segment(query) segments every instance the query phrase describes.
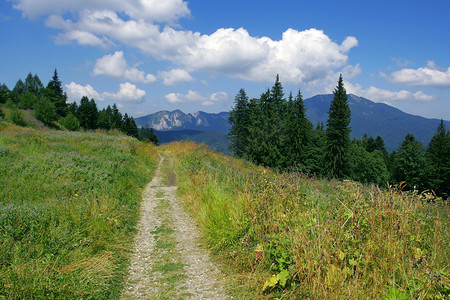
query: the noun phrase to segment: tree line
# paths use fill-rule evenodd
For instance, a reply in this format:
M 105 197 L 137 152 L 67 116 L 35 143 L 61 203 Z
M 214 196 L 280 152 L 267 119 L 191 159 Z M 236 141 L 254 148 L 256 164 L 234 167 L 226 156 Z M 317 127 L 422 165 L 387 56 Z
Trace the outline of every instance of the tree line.
M 319 123 L 315 126 L 306 118 L 306 110 L 300 89 L 295 96 L 291 92 L 286 99 L 278 74 L 274 86 L 261 94 L 259 98 L 249 98 L 244 89 L 240 89 L 234 100 L 234 105 L 229 114 L 229 123 L 231 127 L 229 134 L 230 149 L 234 156 L 246 159 L 255 163 L 281 170 L 293 170 L 328 178 L 347 179 L 384 186 L 391 184 L 400 184 L 406 189 L 424 190 L 429 189 L 442 196 L 447 197 L 450 187 L 450 132 L 446 129 L 442 120 L 428 147 L 424 147 L 412 134 L 407 134 L 396 151 L 388 153 L 385 147 L 383 138 L 379 136 L 375 138 L 366 135 L 361 139 L 350 139 L 351 127 L 350 129 L 351 113 L 342 75 L 340 75 L 329 110 L 326 125 Z
M 25 80 L 19 79 L 12 91 L 4 84 L 0 84 L 0 103 L 11 109 L 11 120 L 18 125 L 22 126 L 26 125 L 19 109 L 29 109 L 34 110 L 34 116 L 46 125 L 50 127 L 55 127 L 55 121 L 59 122 L 62 126 L 71 131 L 100 129 L 105 130 L 118 130 L 127 135 L 132 136 L 141 140 L 159 144 L 157 137 L 152 128 L 146 127 L 139 129 L 136 124 L 134 118 L 126 113 L 122 114 L 115 103 L 111 106 L 99 110 L 94 99 L 90 99 L 85 96 L 82 97 L 79 105 L 75 102 L 71 103 L 67 103 L 67 96 L 62 87 L 62 83 L 59 78 L 56 68 L 52 78 L 45 87 L 37 75 L 33 75 L 29 73 Z M 0 110 L 0 116 L 4 117 L 4 113 Z

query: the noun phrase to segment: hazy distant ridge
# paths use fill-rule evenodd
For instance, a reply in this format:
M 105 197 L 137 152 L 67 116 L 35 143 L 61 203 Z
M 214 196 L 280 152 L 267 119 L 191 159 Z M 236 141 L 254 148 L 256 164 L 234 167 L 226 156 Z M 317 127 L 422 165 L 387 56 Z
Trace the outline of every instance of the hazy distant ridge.
M 352 114 L 351 125 L 352 130 L 351 137 L 362 138 L 365 132 L 370 136 L 376 137 L 378 134 L 384 139 L 387 149 L 391 151 L 396 149 L 407 133 L 411 133 L 426 146 L 436 130 L 440 120 L 411 115 L 391 106 L 381 103 L 377 103 L 367 99 L 350 94 L 348 98 Z M 215 132 L 219 135 L 218 139 L 223 143 L 223 133 L 228 132 L 230 127 L 228 123 L 228 112 L 214 113 L 198 112 L 193 114 L 189 113 L 187 114 L 179 110 L 173 111 L 162 111 L 134 119 L 140 128 L 148 122 L 149 126 L 159 131 L 166 131 L 183 130 L 187 129 L 206 132 Z M 328 117 L 328 111 L 333 95 L 329 94 L 327 95 L 318 95 L 305 100 L 305 105 L 307 109 L 307 118 L 315 125 L 319 122 L 324 122 L 325 125 Z M 190 135 L 188 131 L 183 133 L 183 139 Z M 444 121 L 447 128 L 450 128 L 450 121 Z M 209 144 L 208 142 L 214 134 L 210 133 L 208 139 L 205 143 Z M 180 135 L 173 135 L 174 138 Z M 198 137 L 198 131 L 195 135 Z

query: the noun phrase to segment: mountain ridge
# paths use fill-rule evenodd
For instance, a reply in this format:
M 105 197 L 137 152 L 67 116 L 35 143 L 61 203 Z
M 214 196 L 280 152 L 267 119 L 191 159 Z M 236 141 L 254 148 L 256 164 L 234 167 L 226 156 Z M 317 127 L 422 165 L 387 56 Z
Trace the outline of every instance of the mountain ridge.
M 369 136 L 375 137 L 379 135 L 384 139 L 387 150 L 390 151 L 396 150 L 407 133 L 411 133 L 426 146 L 436 131 L 441 119 L 433 119 L 412 115 L 404 112 L 396 108 L 383 103 L 375 102 L 368 99 L 351 94 L 348 94 L 348 102 L 352 113 L 350 126 L 352 130 L 351 135 L 352 138 L 362 138 L 365 133 Z M 230 128 L 228 121 L 228 112 L 212 113 L 208 113 L 201 111 L 193 113 L 185 113 L 178 109 L 173 111 L 164 110 L 135 119 L 137 125 L 142 128 L 147 122 L 149 126 L 160 132 L 167 131 L 193 130 L 205 132 L 214 132 L 221 133 L 219 139 L 223 141 L 223 133 L 227 133 Z M 312 122 L 314 126 L 320 122 L 326 124 L 330 104 L 333 98 L 333 94 L 323 94 L 314 96 L 304 100 L 307 118 Z M 446 127 L 450 129 L 450 121 L 444 120 Z M 207 140 L 211 139 L 210 133 Z M 187 135 L 183 134 L 184 140 Z

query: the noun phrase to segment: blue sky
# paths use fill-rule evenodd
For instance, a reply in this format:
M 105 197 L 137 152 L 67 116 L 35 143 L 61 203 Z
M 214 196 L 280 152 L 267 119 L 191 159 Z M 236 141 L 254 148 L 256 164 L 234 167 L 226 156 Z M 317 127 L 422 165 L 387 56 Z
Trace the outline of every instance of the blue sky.
M 343 74 L 347 92 L 396 107 L 406 112 L 431 118 L 450 119 L 450 1 L 402 1 L 293 1 L 234 1 L 136 0 L 132 1 L 112 0 L 8 0 L 0 2 L 0 35 L 3 40 L 0 49 L 0 83 L 6 83 L 11 90 L 19 78 L 24 79 L 29 72 L 37 74 L 45 84 L 49 81 L 56 66 L 70 101 L 78 101 L 84 95 L 95 99 L 100 108 L 115 103 L 124 111 L 136 117 L 162 110 L 172 110 L 217 112 L 229 110 L 239 89 L 244 88 L 250 97 L 257 97 L 272 85 L 278 72 L 286 93 L 300 89 L 305 98 L 318 94 L 332 93 L 338 79 L 339 73 Z

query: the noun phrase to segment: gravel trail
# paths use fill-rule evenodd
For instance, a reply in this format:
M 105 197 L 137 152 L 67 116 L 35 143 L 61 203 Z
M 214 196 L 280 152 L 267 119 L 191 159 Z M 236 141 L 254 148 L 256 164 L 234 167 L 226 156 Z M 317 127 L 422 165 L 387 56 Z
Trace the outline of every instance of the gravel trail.
M 129 275 L 122 292 L 122 299 L 230 299 L 225 293 L 219 280 L 220 274 L 216 267 L 211 261 L 208 253 L 202 246 L 199 232 L 193 220 L 183 209 L 176 195 L 176 181 L 174 173 L 171 169 L 172 160 L 161 156 L 160 162 L 154 178 L 145 188 L 141 205 L 140 219 L 137 226 L 138 232 L 135 238 L 135 244 L 129 270 Z

